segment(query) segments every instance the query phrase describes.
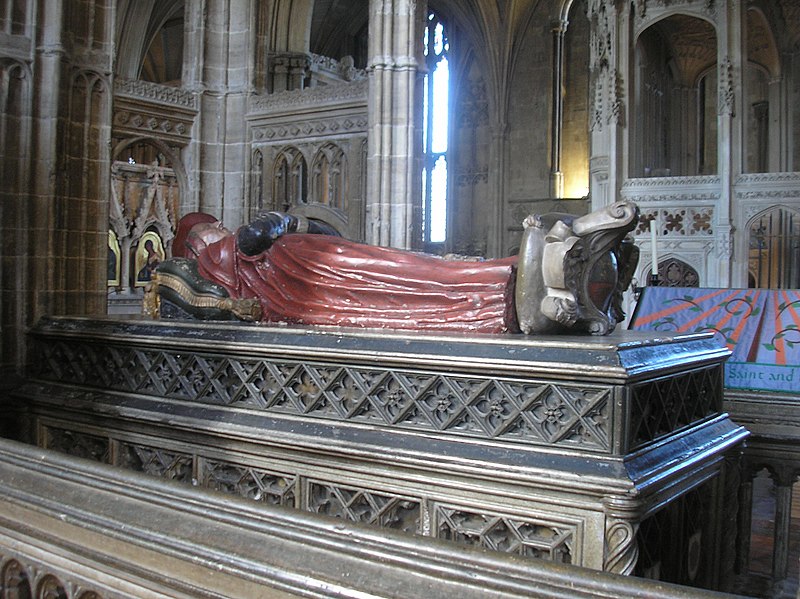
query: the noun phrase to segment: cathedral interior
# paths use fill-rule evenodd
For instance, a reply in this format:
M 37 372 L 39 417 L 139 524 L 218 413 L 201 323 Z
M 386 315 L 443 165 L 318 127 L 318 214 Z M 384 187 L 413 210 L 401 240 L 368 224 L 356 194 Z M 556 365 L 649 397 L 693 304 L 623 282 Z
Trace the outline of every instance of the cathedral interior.
M 661 365 L 651 384 L 673 376 L 672 387 L 718 393 L 720 404 L 696 415 L 684 395 L 663 400 L 664 409 L 683 412 L 671 425 L 687 441 L 714 434 L 720 448 L 683 460 L 700 465 L 665 482 L 655 474 L 641 474 L 643 501 L 602 497 L 599 473 L 575 474 L 580 499 L 556 499 L 533 483 L 536 509 L 513 497 L 515 465 L 484 491 L 498 503 L 491 530 L 469 533 L 478 512 L 454 507 L 457 484 L 476 506 L 485 481 L 462 465 L 470 460 L 444 430 L 471 431 L 465 422 L 424 420 L 442 444 L 451 442 L 458 483 L 433 470 L 418 503 L 410 473 L 402 484 L 373 464 L 366 472 L 307 453 L 286 459 L 274 445 L 255 461 L 254 433 L 233 433 L 235 412 L 224 423 L 226 446 L 196 413 L 171 438 L 154 416 L 137 420 L 154 401 L 181 402 L 184 396 L 153 373 L 170 371 L 190 395 L 194 375 L 209 378 L 226 408 L 244 400 L 225 383 L 235 373 L 246 387 L 271 376 L 289 390 L 295 384 L 278 355 L 247 371 L 259 344 L 205 324 L 202 333 L 229 353 L 212 359 L 181 325 L 141 325 L 144 296 L 158 264 L 172 258 L 180 218 L 206 212 L 232 231 L 270 210 L 324 222 L 347 240 L 417 252 L 499 260 L 519 253 L 527 215 L 555 212 L 581 217 L 622 200 L 637 204 L 640 218 L 630 234 L 641 255 L 623 304 L 629 318 L 647 287 L 770 291 L 791 312 L 800 286 L 800 4 L 795 0 L 220 0 L 0 0 L 0 438 L 220 490 L 229 450 L 247 471 L 269 471 L 269 502 L 319 513 L 336 498 L 349 509 L 329 514 L 358 522 L 360 513 L 323 474 L 328 469 L 354 488 L 380 489 L 367 497 L 379 526 L 451 540 L 478 539 L 480 547 L 568 564 L 584 594 L 574 595 L 565 587 L 549 596 L 637 596 L 692 596 L 688 585 L 724 592 L 792 598 L 797 594 L 800 492 L 792 493 L 800 472 L 800 370 L 778 392 L 731 389 L 696 373 L 723 359 L 702 340 L 666 341 L 685 366 Z M 297 383 L 332 390 L 346 378 L 327 363 L 351 355 L 346 381 L 375 398 L 400 390 L 424 404 L 423 371 L 466 398 L 481 384 L 508 399 L 534 387 L 486 342 L 485 355 L 458 341 L 456 351 L 498 359 L 484 373 L 472 362 L 454 363 L 442 347 L 420 347 L 421 357 L 394 357 L 389 345 L 344 335 L 345 353 L 312 332 L 294 339 L 305 368 Z M 86 558 L 20 537 L 22 514 L 0 512 L 0 597 L 81 597 L 164 596 L 165 588 L 145 582 L 145 554 L 126 547 L 124 577 L 95 553 Z M 613 431 L 566 438 L 564 455 L 609 455 L 614 464 L 669 458 L 660 423 L 639 440 L 624 430 L 636 411 L 615 416 Z M 524 563 L 442 549 L 449 560 L 481 572 L 497 596 L 526 596 L 511 578 L 493 579 L 486 571 L 556 584 L 560 570 L 528 572 Z M 134 480 L 3 444 L 0 455 L 70 473 L 48 477 L 106 479 L 98 493 L 118 493 L 122 507 L 139 500 L 123 491 Z M 376 595 L 405 596 L 438 592 L 417 582 L 400 591 L 389 583 L 408 574 L 367 560 L 362 577 L 386 580 Z M 253 590 L 197 590 L 187 560 L 172 570 L 175 596 L 257 596 Z M 401 417 L 382 415 L 418 455 L 383 447 L 410 472 L 426 452 Z M 547 528 L 547 544 L 508 549 L 493 531 Z M 438 559 L 390 530 L 385 542 L 395 561 Z M 319 535 L 306 532 L 308 553 L 287 548 L 287 558 L 332 560 Z M 588 407 L 589 388 L 573 389 L 584 373 L 551 393 Z M 709 536 L 728 550 L 681 565 L 667 555 L 713 549 Z M 660 396 L 636 376 L 616 385 L 635 398 Z M 516 430 L 493 430 L 474 447 L 517 443 Z M 288 596 L 312 588 L 245 574 Z M 363 434 L 375 421 L 351 410 L 346 434 Z M 368 348 L 386 358 L 387 379 L 366 370 Z M 790 349 L 800 343 L 798 310 L 781 336 Z M 297 514 L 271 532 L 321 526 Z M 226 535 L 225 501 L 214 498 L 215 529 Z M 150 493 L 192 503 L 189 491 L 152 487 Z M 587 347 L 585 355 L 624 355 L 631 347 L 615 340 L 616 350 Z M 631 588 L 627 579 L 665 581 L 671 587 Z M 654 550 L 678 526 L 683 545 Z M 569 514 L 549 522 L 544 505 L 560 505 Z M 564 345 L 554 362 L 583 361 Z M 84 500 L 65 482 L 63 502 Z M 75 543 L 103 545 L 87 533 Z M 302 420 L 316 408 L 305 405 L 296 416 Z M 714 522 L 697 540 L 703 518 Z M 132 397 L 123 408 L 110 397 Z M 315 596 L 348 596 L 318 589 Z M 12 479 L 0 468 L 0 487 Z

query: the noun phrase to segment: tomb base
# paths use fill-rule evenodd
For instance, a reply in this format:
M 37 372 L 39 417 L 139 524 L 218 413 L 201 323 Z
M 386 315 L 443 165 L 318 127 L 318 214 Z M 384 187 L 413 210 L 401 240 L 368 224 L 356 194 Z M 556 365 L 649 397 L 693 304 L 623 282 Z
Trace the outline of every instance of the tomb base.
M 48 318 L 32 329 L 33 360 L 28 381 L 16 392 L 36 445 L 268 503 L 504 552 L 724 591 L 734 563 L 739 457 L 747 432 L 722 412 L 722 364 L 729 353 L 706 334 L 679 335 L 621 332 L 605 337 L 448 336 L 281 326 L 206 324 L 128 319 Z

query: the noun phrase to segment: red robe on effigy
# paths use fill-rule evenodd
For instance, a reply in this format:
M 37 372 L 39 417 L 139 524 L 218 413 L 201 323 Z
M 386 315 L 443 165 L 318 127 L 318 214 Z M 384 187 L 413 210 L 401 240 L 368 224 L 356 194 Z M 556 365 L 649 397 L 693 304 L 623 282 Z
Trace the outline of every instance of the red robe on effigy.
M 255 256 L 247 256 L 237 250 L 235 234 L 210 245 L 198 257 L 199 272 L 204 277 L 226 288 L 231 297 L 241 299 L 258 298 L 263 310 L 262 321 L 302 324 L 390 328 L 394 329 L 494 333 L 518 331 L 513 302 L 516 256 L 498 260 L 476 261 L 448 260 L 435 256 L 362 244 L 327 235 L 289 234 L 277 239 L 267 251 Z

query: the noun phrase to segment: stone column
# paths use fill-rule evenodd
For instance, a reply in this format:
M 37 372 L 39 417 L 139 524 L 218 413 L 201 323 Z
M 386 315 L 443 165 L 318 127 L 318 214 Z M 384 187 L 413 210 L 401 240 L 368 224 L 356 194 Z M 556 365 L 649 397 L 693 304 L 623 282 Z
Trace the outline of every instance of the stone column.
M 715 261 L 717 271 L 709 270 L 709 285 L 715 287 L 746 286 L 747 262 L 733 265 L 733 226 L 734 180 L 742 172 L 743 122 L 742 114 L 743 100 L 743 56 L 745 45 L 741 2 L 728 2 L 721 5 L 718 23 L 718 57 L 717 61 L 718 77 L 718 172 L 721 186 L 719 203 L 715 212 L 716 252 Z M 741 231 L 741 244 L 747 243 L 747 231 Z
M 628 62 L 628 22 L 629 16 L 624 8 L 618 15 L 614 1 L 608 0 L 592 0 L 589 4 L 591 52 L 590 59 L 590 75 L 592 82 L 593 104 L 590 108 L 591 155 L 590 160 L 590 190 L 593 210 L 597 210 L 616 201 L 624 178 L 627 174 L 628 166 L 626 162 L 627 150 L 625 136 L 628 129 L 626 121 L 626 104 L 630 95 L 630 70 Z
M 561 169 L 562 136 L 563 126 L 564 48 L 564 39 L 568 24 L 567 20 L 560 20 L 555 23 L 553 29 L 553 66 L 552 89 L 551 148 L 550 195 L 554 198 L 562 198 L 564 194 L 564 178 Z
M 493 204 L 492 220 L 489 227 L 488 252 L 489 256 L 498 257 L 507 255 L 507 249 L 504 244 L 506 230 L 505 213 L 506 182 L 503 173 L 507 173 L 508 153 L 508 125 L 504 109 L 491 120 L 491 142 L 488 167 L 488 185 L 490 192 L 489 197 L 498 198 Z
M 739 489 L 739 505 L 740 509 L 737 541 L 735 571 L 738 574 L 748 573 L 750 560 L 749 560 L 752 523 L 753 487 L 753 478 L 756 474 L 748 472 Z
M 26 333 L 31 307 L 31 279 L 28 267 L 30 242 L 31 204 L 31 114 L 33 94 L 33 80 L 30 61 L 7 60 L 0 65 L 0 105 L 3 111 L 0 121 L 0 164 L 3 172 L 0 178 L 0 239 L 3 243 L 0 253 L 0 304 L 3 308 L 0 317 L 0 395 L 3 395 L 3 385 L 13 378 L 13 372 L 22 374 Z
M 188 2 L 184 10 L 184 47 L 182 71 L 182 87 L 201 98 L 204 90 L 203 72 L 205 48 L 205 2 Z M 181 151 L 181 160 L 187 171 L 187 188 L 182 190 L 179 211 L 180 215 L 201 210 L 200 183 L 200 158 L 201 152 L 200 133 L 202 129 L 202 120 L 199 113 L 194 122 L 190 143 Z M 202 109 L 202 103 L 198 101 L 198 108 Z
M 115 3 L 111 0 L 95 0 L 82 7 L 66 2 L 62 5 L 48 6 L 54 12 L 41 14 L 39 24 L 48 33 L 57 52 L 64 52 L 64 60 L 54 64 L 45 46 L 37 46 L 37 64 L 53 70 L 37 72 L 35 96 L 42 99 L 36 110 L 41 128 L 35 132 L 51 145 L 33 151 L 39 159 L 45 161 L 55 184 L 44 192 L 49 213 L 43 228 L 35 232 L 41 238 L 36 247 L 53 253 L 36 266 L 52 277 L 51 293 L 39 307 L 45 314 L 100 314 L 106 311 L 107 232 L 108 228 L 112 84 L 112 59 Z M 53 22 L 63 28 L 60 33 L 51 29 Z M 73 40 L 69 46 L 63 44 L 62 36 Z
M 250 73 L 249 46 L 249 29 L 255 15 L 251 0 L 208 0 L 202 15 L 202 65 L 198 65 L 202 78 L 193 85 L 200 94 L 200 112 L 193 149 L 196 153 L 196 164 L 199 174 L 199 209 L 213 214 L 231 228 L 237 228 L 244 220 L 245 190 L 249 160 L 249 147 L 245 122 Z M 189 47 L 196 47 L 200 43 L 196 41 Z
M 768 172 L 783 172 L 792 170 L 789 164 L 789 130 L 786 125 L 789 108 L 787 104 L 787 94 L 785 78 L 781 76 L 770 80 L 768 90 L 769 97 L 768 130 L 768 151 L 767 168 Z
M 784 472 L 775 478 L 776 488 L 776 504 L 774 526 L 773 565 L 772 575 L 774 583 L 778 583 L 787 577 L 789 561 L 789 537 L 791 521 L 792 491 L 792 486 L 794 479 L 790 472 Z
M 409 249 L 413 244 L 413 207 L 421 201 L 420 175 L 416 158 L 421 150 L 416 133 L 419 116 L 414 103 L 421 44 L 420 22 L 417 11 L 424 13 L 425 9 L 413 0 L 370 0 L 368 131 L 369 135 L 367 163 L 366 238 L 368 243 Z

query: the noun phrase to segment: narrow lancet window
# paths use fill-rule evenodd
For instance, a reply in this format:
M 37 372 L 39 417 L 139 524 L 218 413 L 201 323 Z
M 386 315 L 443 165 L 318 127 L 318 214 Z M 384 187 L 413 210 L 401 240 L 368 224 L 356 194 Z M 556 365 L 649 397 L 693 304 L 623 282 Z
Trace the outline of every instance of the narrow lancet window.
M 423 85 L 423 139 L 424 155 L 423 180 L 423 241 L 427 247 L 443 244 L 446 240 L 447 232 L 448 171 L 449 93 L 449 43 L 444 24 L 435 13 L 430 12 L 427 19 L 423 43 L 427 70 Z

